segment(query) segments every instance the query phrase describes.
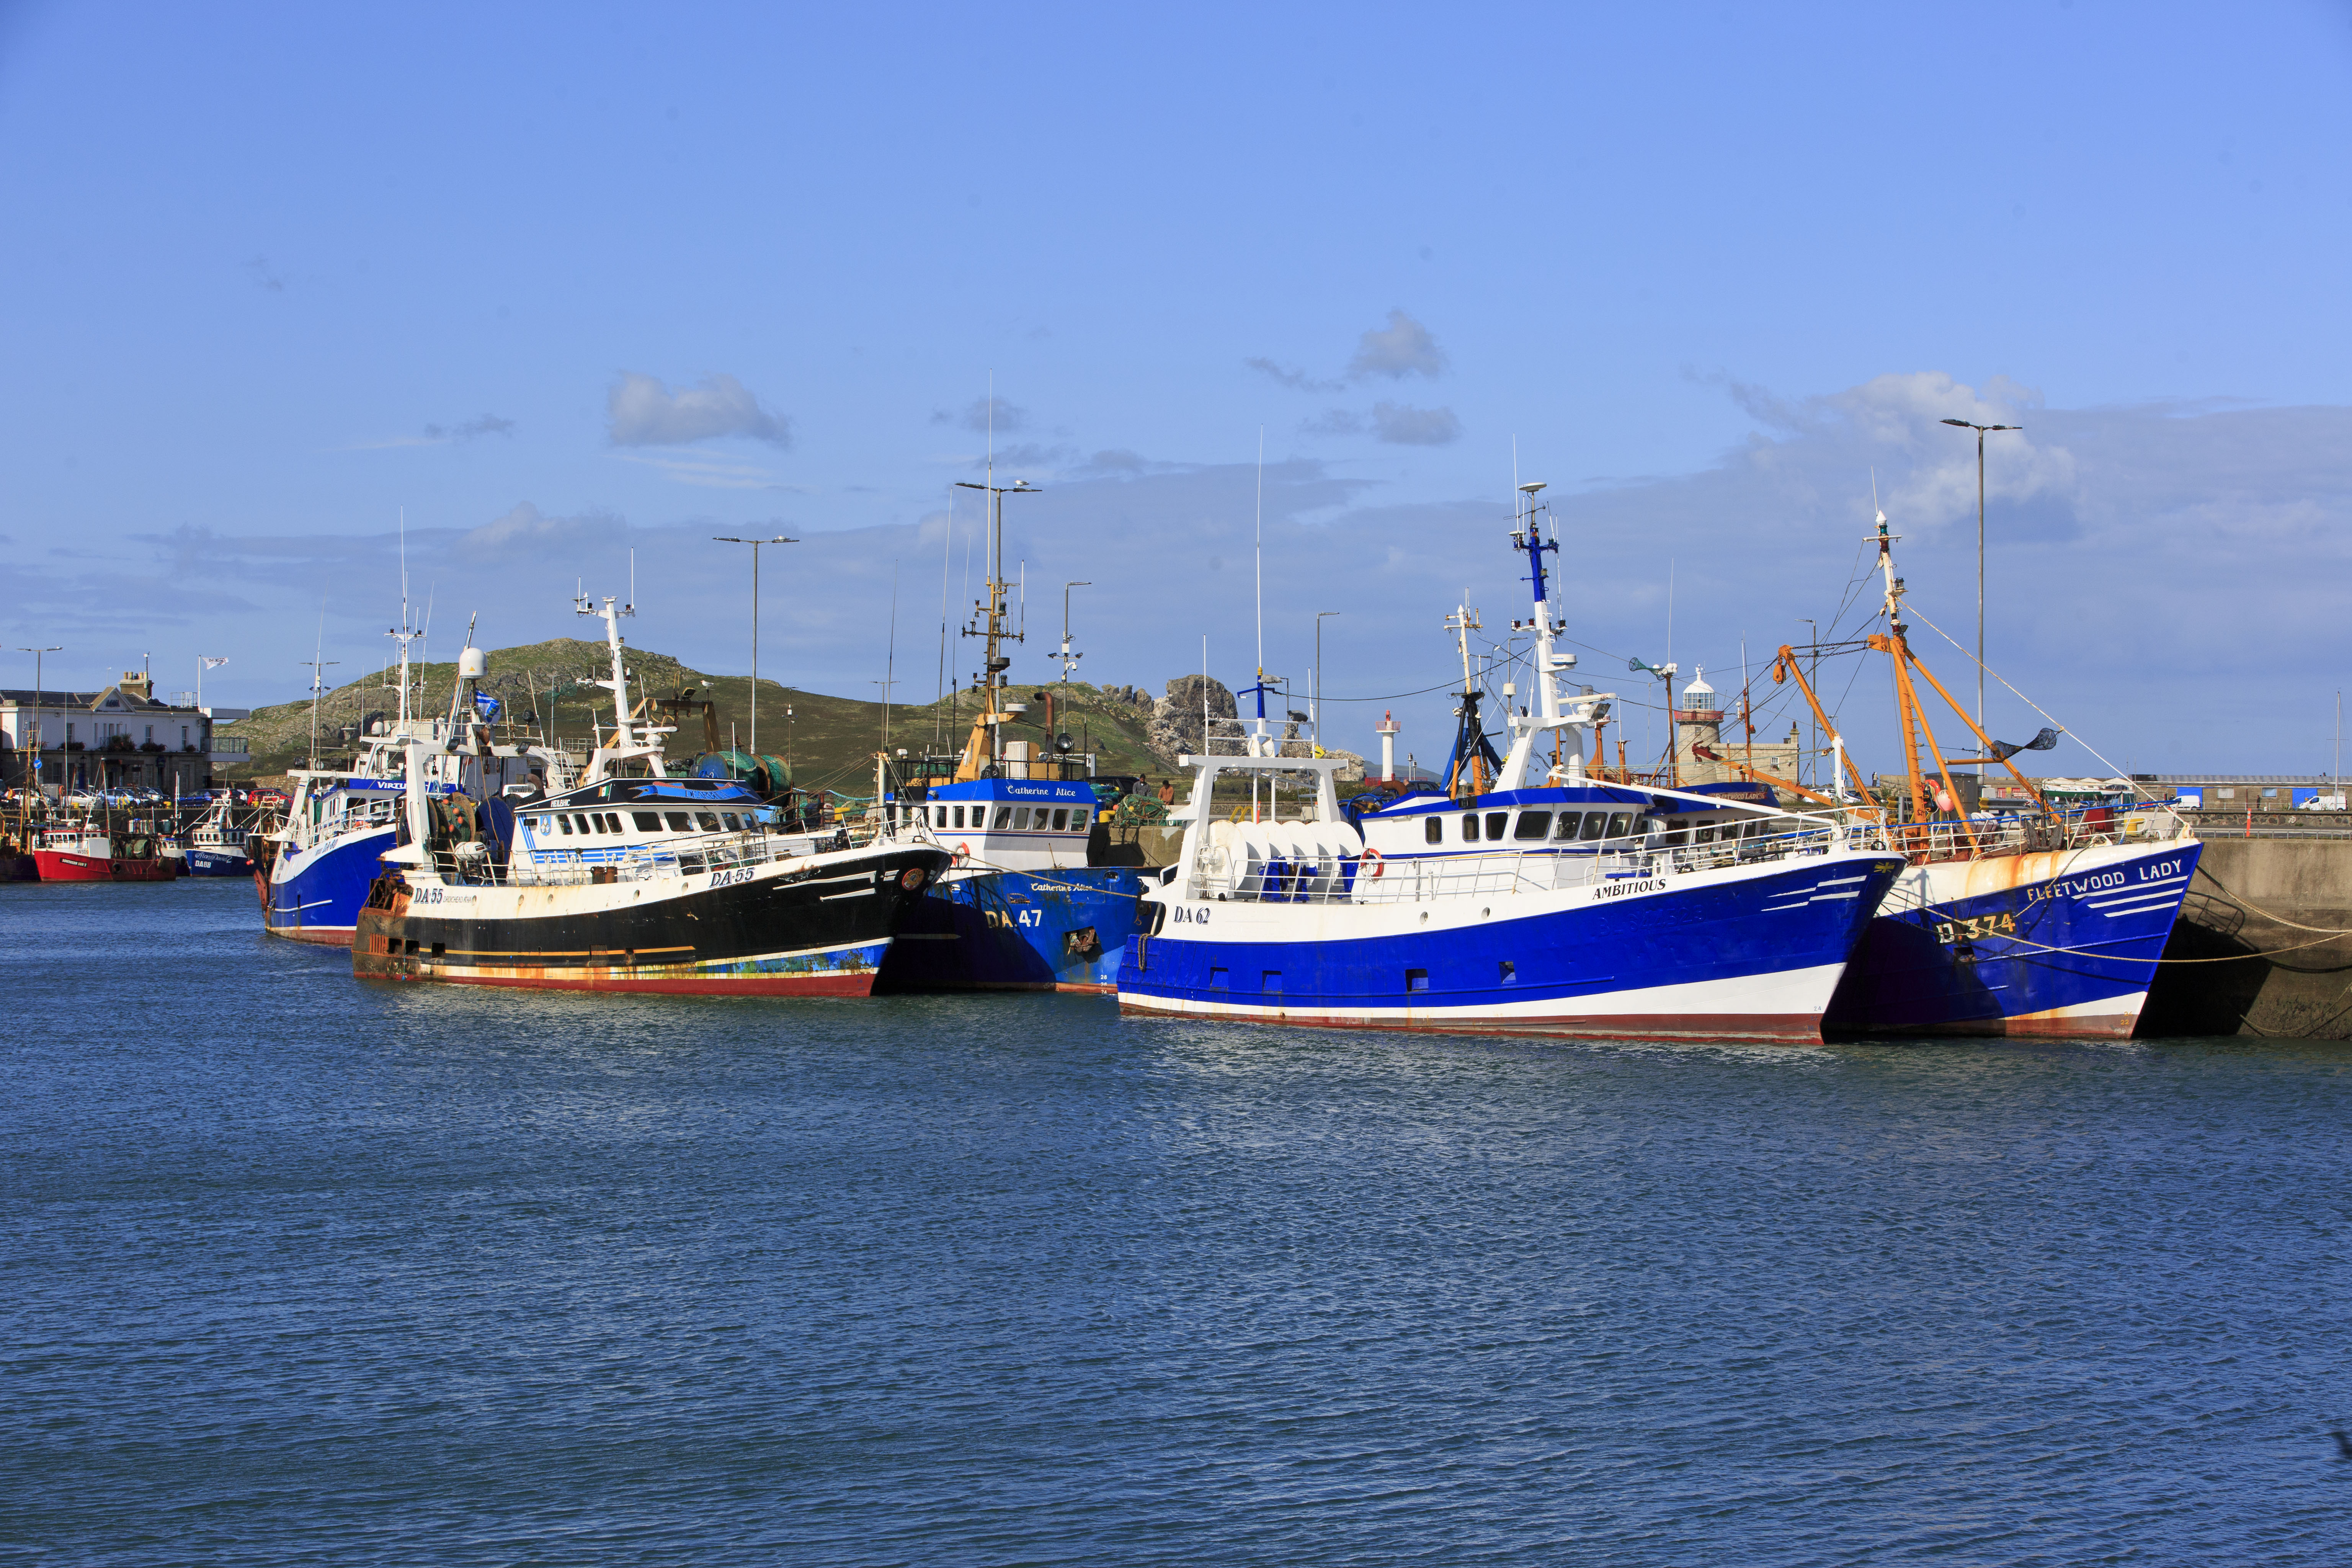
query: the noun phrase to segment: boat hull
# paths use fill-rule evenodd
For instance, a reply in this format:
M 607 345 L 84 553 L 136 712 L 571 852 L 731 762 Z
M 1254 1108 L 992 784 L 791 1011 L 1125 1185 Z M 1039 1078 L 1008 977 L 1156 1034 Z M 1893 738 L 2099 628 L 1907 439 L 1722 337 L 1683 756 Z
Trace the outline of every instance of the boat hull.
M 1127 942 L 1135 929 L 1144 883 L 1138 868 L 1096 867 L 1037 872 L 1003 871 L 950 877 L 908 906 L 878 982 L 883 990 L 1057 990 L 1100 994 L 1114 992 Z
M 425 886 L 411 890 L 390 877 L 382 879 L 357 921 L 352 966 L 359 978 L 520 988 L 685 994 L 863 997 L 870 993 L 901 914 L 950 858 L 937 849 L 891 847 L 667 879 L 556 886 Z
M 1720 875 L 1642 879 L 1542 892 L 1369 905 L 1174 901 L 1157 932 L 1132 939 L 1118 981 L 1121 1011 L 1316 1026 L 1591 1037 L 1819 1042 L 1822 1016 L 1864 929 L 1902 862 L 1889 854 L 1819 857 Z
M 272 935 L 323 945 L 349 946 L 369 889 L 380 870 L 380 857 L 397 844 L 397 826 L 387 826 L 367 831 L 344 835 L 307 851 L 281 851 L 265 874 L 257 874 L 266 930 Z
M 2155 845 L 2116 844 L 1908 867 L 1898 878 L 1850 964 L 1823 1024 L 1835 1036 L 1937 1035 L 2085 1038 L 2130 1037 L 2202 850 L 2194 839 Z
M 173 880 L 175 874 L 169 861 L 158 858 L 139 859 L 97 857 L 62 850 L 36 849 L 31 856 L 36 869 L 34 879 L 47 882 L 152 882 Z
M 192 847 L 186 855 L 186 873 L 194 877 L 241 877 L 253 875 L 255 868 L 252 858 L 243 850 Z

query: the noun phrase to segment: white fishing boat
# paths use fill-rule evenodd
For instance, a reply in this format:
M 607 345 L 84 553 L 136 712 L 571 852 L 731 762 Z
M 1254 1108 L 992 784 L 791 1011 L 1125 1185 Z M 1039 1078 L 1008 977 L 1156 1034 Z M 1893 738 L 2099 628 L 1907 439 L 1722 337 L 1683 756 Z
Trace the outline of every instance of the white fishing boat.
M 1145 933 L 1130 942 L 1117 987 L 1125 1012 L 1327 1026 L 1625 1037 L 1811 1041 L 1861 934 L 1904 860 L 1846 814 L 1801 818 L 1768 805 L 1769 792 L 1747 788 L 1711 793 L 1592 780 L 1583 766 L 1583 735 L 1605 716 L 1610 695 L 1559 690 L 1573 657 L 1558 653 L 1544 556 L 1559 548 L 1532 485 L 1512 543 L 1528 557 L 1534 598 L 1534 710 L 1510 714 L 1511 747 L 1487 784 L 1457 742 L 1454 795 L 1409 796 L 1349 824 L 1336 799 L 1338 760 L 1282 755 L 1263 718 L 1235 754 L 1191 755 L 1192 796 L 1171 818 L 1185 829 L 1175 862 L 1146 897 Z M 1537 742 L 1558 738 L 1559 762 L 1539 763 Z M 1475 723 L 1475 686 L 1465 686 L 1465 737 Z M 1228 779 L 1249 785 L 1246 797 L 1220 798 Z

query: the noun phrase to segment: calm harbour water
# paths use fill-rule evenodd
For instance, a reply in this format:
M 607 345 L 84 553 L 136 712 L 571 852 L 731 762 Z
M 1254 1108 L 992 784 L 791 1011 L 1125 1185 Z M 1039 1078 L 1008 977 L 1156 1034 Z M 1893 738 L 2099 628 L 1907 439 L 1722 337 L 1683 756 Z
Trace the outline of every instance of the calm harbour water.
M 2352 1477 L 2327 1429 L 2352 1416 L 2347 1158 L 2352 1047 L 2251 1041 L 1724 1048 L 1516 1043 L 1119 1021 L 1108 999 L 1009 996 L 788 1004 L 572 997 L 357 985 L 343 953 L 264 940 L 248 884 L 0 889 L 0 989 L 10 1025 L 0 1135 L 8 1246 L 0 1270 L 0 1561 L 249 1563 L 2342 1563 L 2352 1551 Z

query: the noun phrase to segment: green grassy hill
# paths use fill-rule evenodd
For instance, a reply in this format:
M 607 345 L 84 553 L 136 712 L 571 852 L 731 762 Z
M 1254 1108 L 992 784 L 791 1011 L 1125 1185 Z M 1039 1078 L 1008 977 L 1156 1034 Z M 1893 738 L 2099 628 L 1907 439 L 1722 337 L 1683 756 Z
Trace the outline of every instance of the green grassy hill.
M 886 745 L 885 711 L 880 703 L 824 695 L 761 681 L 759 750 L 788 758 L 801 787 L 870 794 L 874 752 Z M 501 699 L 509 717 L 541 716 L 553 742 L 583 755 L 593 742 L 592 724 L 611 725 L 611 695 L 590 684 L 609 668 L 604 644 L 562 638 L 489 652 L 483 688 Z M 1054 695 L 1057 729 L 1070 734 L 1079 752 L 1093 750 L 1103 773 L 1168 773 L 1171 763 L 1150 754 L 1147 740 L 1150 707 L 1081 683 L 1015 689 L 1031 710 L 1006 737 L 1045 744 L 1045 696 Z M 751 685 L 747 677 L 709 677 L 663 653 L 627 649 L 633 696 L 660 705 L 682 695 L 712 705 L 708 725 L 698 712 L 688 717 L 668 744 L 673 765 L 684 765 L 707 749 L 750 749 Z M 231 777 L 270 780 L 306 763 L 311 744 L 311 704 L 304 700 L 264 708 L 221 732 L 248 739 L 250 760 Z M 387 671 L 356 680 L 321 695 L 317 719 L 321 763 L 334 766 L 351 753 L 337 733 L 375 713 L 397 714 L 397 677 Z M 890 750 L 960 752 L 978 707 L 968 692 L 941 703 L 890 707 L 886 739 Z M 412 668 L 412 711 L 446 711 L 454 692 L 456 665 L 444 661 Z

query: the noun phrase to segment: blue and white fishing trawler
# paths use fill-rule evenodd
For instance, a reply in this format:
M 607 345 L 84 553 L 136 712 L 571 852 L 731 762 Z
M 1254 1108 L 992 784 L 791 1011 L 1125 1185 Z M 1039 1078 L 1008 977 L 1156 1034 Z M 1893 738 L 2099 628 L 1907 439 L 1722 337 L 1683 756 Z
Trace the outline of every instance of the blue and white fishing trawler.
M 1904 786 L 1893 808 L 1872 808 L 1881 837 L 1908 861 L 1864 938 L 1824 1022 L 1834 1036 L 1952 1035 L 2125 1038 L 2132 1035 L 2203 847 L 2176 812 L 2157 803 L 2057 809 L 2011 760 L 2020 752 L 2053 747 L 2059 731 L 2047 728 L 2024 746 L 1993 742 L 1909 647 L 1902 578 L 1895 574 L 1886 517 L 1878 513 L 1876 537 L 1885 629 L 1861 645 L 1889 658 L 1906 768 Z M 1990 764 L 2006 768 L 2033 808 L 2002 813 L 1966 812 L 1953 768 Z M 1860 800 L 1869 798 L 1843 742 L 1807 682 L 1796 649 L 1780 648 L 1774 679 L 1793 680 L 1827 731 Z M 1982 752 L 1948 757 L 1927 721 L 1922 681 L 1950 706 Z M 1829 804 L 1842 804 L 1783 780 L 1771 781 Z M 1766 777 L 1727 755 L 1732 770 Z
M 483 653 L 469 645 L 458 656 L 457 695 L 448 714 L 412 717 L 409 710 L 409 643 L 418 633 L 394 632 L 400 644 L 398 717 L 376 723 L 355 742 L 360 749 L 350 770 L 292 769 L 294 789 L 281 825 L 272 833 L 247 837 L 267 931 L 274 935 L 325 945 L 351 946 L 358 916 L 381 869 L 380 858 L 397 843 L 412 742 L 421 742 L 427 773 L 421 784 L 435 798 L 460 797 L 483 803 L 493 831 L 504 838 L 511 830 L 512 808 L 502 797 L 507 788 L 565 787 L 571 781 L 569 765 L 561 756 L 532 746 L 498 743 L 488 729 L 498 711 L 494 699 L 478 704 L 467 695 L 487 669 Z
M 952 854 L 951 868 L 904 912 L 879 983 L 886 990 L 989 989 L 1112 991 L 1128 938 L 1135 929 L 1144 875 L 1138 868 L 1092 864 L 1098 797 L 1067 760 L 1066 736 L 1049 757 L 1029 757 L 1027 742 L 1007 742 L 1003 730 L 1027 711 L 1007 698 L 1003 643 L 1023 638 L 1007 626 L 1008 583 L 1002 569 L 1002 495 L 992 475 L 983 489 L 991 497 L 987 592 L 966 635 L 983 638 L 985 657 L 982 710 L 950 777 L 893 785 L 889 760 L 877 757 L 878 832 L 937 845 Z M 1050 703 L 1045 729 L 1053 733 Z
M 198 877 L 236 877 L 252 875 L 255 864 L 246 844 L 249 829 L 235 820 L 232 792 L 224 790 L 188 833 L 185 858 L 187 875 Z
M 1488 783 L 1474 682 L 1467 678 L 1467 613 L 1456 623 L 1465 637 L 1465 741 L 1457 742 L 1448 795 L 1411 795 L 1349 823 L 1339 809 L 1335 759 L 1280 755 L 1262 720 L 1241 754 L 1192 756 L 1192 796 L 1171 818 L 1185 827 L 1179 857 L 1145 897 L 1145 931 L 1131 942 L 1117 984 L 1122 1011 L 1312 1025 L 1615 1037 L 1813 1041 L 1855 945 L 1903 862 L 1841 816 L 1792 817 L 1743 789 L 1716 794 L 1595 781 L 1583 769 L 1582 732 L 1604 718 L 1610 697 L 1590 691 L 1564 699 L 1558 681 L 1574 657 L 1557 653 L 1543 555 L 1559 548 L 1531 485 L 1512 541 L 1528 556 L 1533 596 L 1535 711 L 1507 715 L 1514 741 Z M 1557 761 L 1538 766 L 1538 742 L 1552 742 Z
M 901 831 L 947 848 L 955 859 L 927 897 L 908 907 L 883 973 L 887 985 L 908 989 L 1052 989 L 1104 992 L 1114 990 L 1120 956 L 1135 923 L 1145 875 L 1136 868 L 1089 865 L 1088 847 L 1098 807 L 1095 792 L 1083 781 L 993 776 L 931 785 L 919 801 L 898 804 Z

